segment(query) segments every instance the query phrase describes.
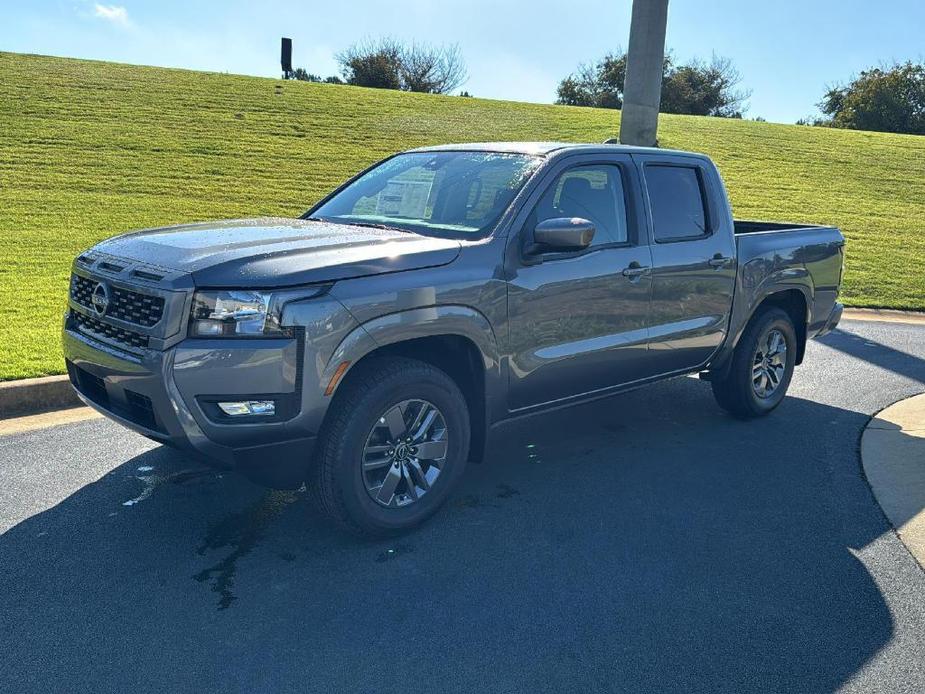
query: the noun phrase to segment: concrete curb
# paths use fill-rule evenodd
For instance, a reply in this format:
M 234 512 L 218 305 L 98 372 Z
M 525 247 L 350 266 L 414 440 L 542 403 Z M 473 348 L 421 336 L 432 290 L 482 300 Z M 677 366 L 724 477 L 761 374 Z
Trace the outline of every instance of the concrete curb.
M 40 413 L 83 405 L 74 391 L 67 376 L 63 375 L 4 382 L 0 382 L 0 419 Z
M 925 312 L 904 311 L 889 309 L 851 308 L 845 308 L 843 315 L 843 320 L 849 320 L 904 323 L 911 324 L 925 324 Z
M 883 410 L 868 423 L 861 440 L 861 453 L 864 472 L 878 502 L 900 538 L 921 566 L 925 570 L 925 393 L 894 404 Z

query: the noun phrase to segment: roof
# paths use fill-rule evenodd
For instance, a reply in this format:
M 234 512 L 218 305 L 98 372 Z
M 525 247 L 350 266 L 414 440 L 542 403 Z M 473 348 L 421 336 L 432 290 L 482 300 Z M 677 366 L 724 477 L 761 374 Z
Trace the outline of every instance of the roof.
M 555 152 L 569 151 L 576 152 L 597 152 L 616 151 L 631 153 L 690 154 L 686 152 L 656 148 L 615 144 L 577 143 L 561 142 L 482 142 L 480 143 L 461 143 L 440 145 L 417 148 L 409 151 L 419 152 L 424 151 L 478 151 L 526 154 L 546 156 Z

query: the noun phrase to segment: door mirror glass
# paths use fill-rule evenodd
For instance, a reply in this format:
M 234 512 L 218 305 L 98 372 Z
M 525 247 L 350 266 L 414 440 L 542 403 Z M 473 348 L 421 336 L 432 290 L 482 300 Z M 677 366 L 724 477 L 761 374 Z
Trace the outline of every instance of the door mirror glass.
M 595 232 L 595 225 L 589 220 L 579 217 L 563 217 L 547 219 L 536 225 L 533 235 L 533 253 L 573 251 L 582 250 L 591 245 Z

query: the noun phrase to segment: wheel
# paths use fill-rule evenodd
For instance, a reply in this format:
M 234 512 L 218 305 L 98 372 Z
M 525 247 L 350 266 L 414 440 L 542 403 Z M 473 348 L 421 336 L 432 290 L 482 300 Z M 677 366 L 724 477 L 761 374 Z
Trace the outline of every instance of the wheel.
M 712 390 L 717 401 L 722 408 L 739 418 L 751 418 L 768 414 L 783 400 L 789 386 L 794 370 L 797 346 L 795 329 L 787 313 L 777 308 L 770 308 L 753 318 L 735 349 L 730 368 L 725 378 L 711 381 Z
M 338 393 L 325 422 L 314 463 L 312 489 L 322 512 L 347 529 L 364 535 L 382 535 L 406 530 L 422 522 L 438 510 L 462 475 L 468 455 L 470 427 L 466 401 L 458 386 L 447 374 L 433 366 L 417 360 L 395 357 L 382 357 L 360 365 Z

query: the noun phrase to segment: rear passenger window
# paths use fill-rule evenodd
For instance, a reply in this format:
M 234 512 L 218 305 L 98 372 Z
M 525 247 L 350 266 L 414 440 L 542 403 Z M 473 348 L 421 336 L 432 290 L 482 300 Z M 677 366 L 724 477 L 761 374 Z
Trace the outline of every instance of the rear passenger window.
M 614 165 L 589 165 L 575 167 L 564 172 L 546 191 L 534 210 L 533 225 L 551 218 L 579 217 L 591 221 L 596 227 L 591 246 L 628 242 L 627 219 L 622 178 L 620 168 Z
M 657 165 L 649 165 L 644 169 L 654 227 L 655 240 L 661 242 L 706 236 L 707 232 L 707 217 L 702 184 L 698 169 L 692 167 Z

